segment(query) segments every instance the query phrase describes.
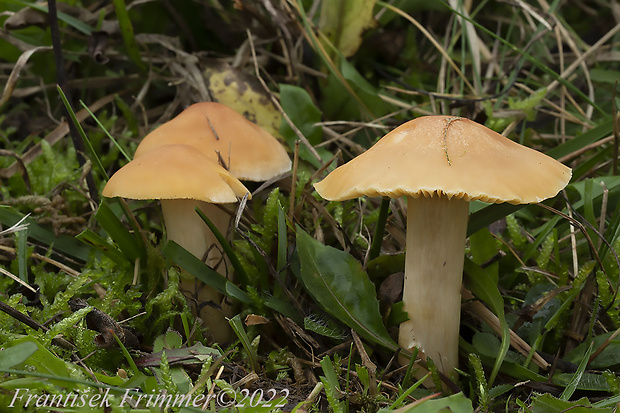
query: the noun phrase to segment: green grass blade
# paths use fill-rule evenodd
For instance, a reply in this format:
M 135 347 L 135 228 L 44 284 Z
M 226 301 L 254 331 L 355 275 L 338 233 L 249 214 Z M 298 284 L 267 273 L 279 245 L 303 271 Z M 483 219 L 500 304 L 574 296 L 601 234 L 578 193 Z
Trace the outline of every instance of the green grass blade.
M 381 202 L 378 220 L 377 221 L 373 238 L 368 258 L 368 262 L 372 260 L 380 255 L 387 219 L 389 213 L 390 199 L 389 197 L 383 197 Z
M 577 389 L 577 387 L 587 367 L 590 356 L 593 350 L 593 343 L 591 342 L 589 347 L 587 351 L 581 361 L 577 370 L 571 379 L 569 383 L 560 396 L 560 400 L 568 401 L 572 396 Z
M 57 89 L 71 119 L 79 133 L 84 143 L 87 154 L 92 163 L 94 168 L 107 180 L 109 179 L 107 173 L 88 138 L 85 133 L 85 132 L 77 118 L 66 96 L 60 87 L 61 86 L 57 86 Z
M 17 245 L 18 271 L 19 278 L 23 281 L 28 282 L 27 260 L 28 256 L 28 248 L 27 244 L 28 234 L 28 227 L 22 230 L 15 233 Z
M 85 244 L 93 246 L 99 250 L 119 265 L 123 265 L 127 264 L 127 260 L 120 250 L 114 246 L 109 244 L 105 239 L 90 229 L 86 229 L 86 230 L 76 236 L 76 240 L 77 239 L 85 243 Z
M 546 154 L 556 159 L 564 157 L 581 149 L 610 135 L 613 130 L 613 120 L 610 118 L 601 122 L 593 128 L 579 135 L 572 139 L 568 139 L 566 142 L 555 147 L 546 152 Z
M 147 68 L 141 58 L 139 48 L 135 38 L 133 26 L 129 17 L 124 0 L 113 0 L 114 5 L 121 32 L 122 37 L 130 59 L 142 72 L 146 72 Z
M 252 343 L 244 328 L 239 315 L 236 315 L 228 321 L 230 325 L 242 344 L 246 351 L 248 356 L 251 369 L 255 372 L 260 372 L 260 366 L 258 362 L 258 355 L 255 349 L 252 345 Z
M 105 200 L 100 205 L 95 215 L 95 217 L 101 226 L 118 246 L 120 250 L 130 263 L 134 263 L 137 258 L 145 258 L 146 255 L 144 247 L 124 226 L 109 206 Z
M 81 99 L 80 101 L 81 106 L 89 113 L 89 114 L 98 125 L 104 132 L 107 136 L 114 144 L 125 158 L 128 162 L 132 160 L 131 158 L 118 143 L 111 135 L 108 131 L 99 120 L 96 116 Z
M 236 299 L 246 304 L 252 303 L 250 297 L 238 287 L 233 284 L 222 275 L 212 269 L 200 260 L 173 241 L 169 241 L 163 250 L 164 254 L 172 261 L 204 283 L 214 288 L 220 292 Z

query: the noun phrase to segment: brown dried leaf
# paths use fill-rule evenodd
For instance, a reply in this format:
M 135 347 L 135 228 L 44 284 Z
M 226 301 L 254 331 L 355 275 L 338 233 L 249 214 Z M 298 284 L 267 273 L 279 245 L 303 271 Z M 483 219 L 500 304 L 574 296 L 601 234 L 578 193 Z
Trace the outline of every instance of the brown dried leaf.
M 141 346 L 139 341 L 132 331 L 120 325 L 111 317 L 100 310 L 94 308 L 85 317 L 88 329 L 94 330 L 100 333 L 95 339 L 97 346 L 105 348 L 115 346 L 117 342 L 114 337 L 116 335 L 124 346 L 128 348 L 137 348 Z M 75 312 L 83 308 L 88 307 L 88 303 L 82 299 L 75 299 L 68 302 L 71 310 Z
M 47 14 L 29 7 L 25 7 L 14 14 L 5 20 L 4 27 L 5 30 L 17 30 L 32 26 L 45 27 L 47 24 Z

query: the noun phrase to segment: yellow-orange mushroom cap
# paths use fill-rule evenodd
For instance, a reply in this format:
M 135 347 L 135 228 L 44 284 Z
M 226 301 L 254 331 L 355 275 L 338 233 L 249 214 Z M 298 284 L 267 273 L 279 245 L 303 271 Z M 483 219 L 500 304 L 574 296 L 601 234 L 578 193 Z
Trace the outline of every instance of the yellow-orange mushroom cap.
M 138 158 L 160 146 L 172 144 L 182 144 L 192 146 L 211 159 L 217 161 L 221 158 L 232 175 L 239 179 L 254 181 L 264 181 L 291 170 L 291 161 L 286 151 L 276 138 L 232 109 L 222 104 L 214 102 L 203 102 L 191 105 L 177 116 L 154 130 L 144 138 L 136 150 L 134 158 Z
M 424 116 L 405 123 L 384 136 L 370 149 L 346 164 L 336 169 L 320 182 L 315 184 L 316 191 L 325 199 L 341 201 L 362 196 L 413 197 L 433 197 L 441 195 L 450 198 L 458 198 L 468 201 L 479 200 L 490 203 L 508 202 L 512 204 L 535 203 L 554 196 L 571 180 L 571 170 L 551 157 L 516 143 L 476 122 L 463 118 L 443 116 Z
M 168 145 L 156 148 L 140 157 L 133 160 L 120 169 L 110 178 L 103 191 L 104 197 L 120 197 L 132 199 L 192 199 L 212 203 L 232 203 L 249 192 L 241 182 L 213 160 L 209 159 L 192 147 L 185 145 Z

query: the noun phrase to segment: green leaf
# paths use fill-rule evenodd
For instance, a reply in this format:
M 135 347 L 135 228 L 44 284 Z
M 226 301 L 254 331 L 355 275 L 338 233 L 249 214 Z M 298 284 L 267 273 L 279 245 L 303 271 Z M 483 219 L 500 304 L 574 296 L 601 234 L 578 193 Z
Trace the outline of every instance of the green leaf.
M 593 407 L 589 400 L 584 397 L 575 401 L 566 401 L 556 398 L 550 394 L 537 395 L 532 399 L 532 403 L 530 407 L 532 413 L 553 413 L 562 412 L 581 413 L 608 412 L 610 413 L 614 410 L 610 408 L 599 408 Z
M 310 316 L 304 318 L 304 329 L 315 332 L 316 333 L 328 337 L 332 339 L 341 341 L 345 339 L 346 335 L 342 332 L 334 322 L 328 319 L 321 318 L 321 317 L 315 314 L 311 314 Z
M 591 391 L 612 392 L 611 388 L 604 375 L 591 373 L 583 373 L 576 385 L 575 389 L 582 391 Z M 575 378 L 575 373 L 557 373 L 553 375 L 553 383 L 560 386 L 568 387 Z
M 122 37 L 129 56 L 132 61 L 141 71 L 145 72 L 147 69 L 145 64 L 141 59 L 140 52 L 136 41 L 132 24 L 128 14 L 124 0 L 113 0 L 115 11 L 119 24 Z
M 316 125 L 321 119 L 321 112 L 314 104 L 309 94 L 303 89 L 297 86 L 285 84 L 279 84 L 280 94 L 280 98 L 283 109 L 290 119 L 311 144 L 315 145 L 321 142 L 322 136 L 322 128 Z M 283 121 L 280 131 L 285 138 L 290 142 L 290 138 L 296 139 L 296 135 L 287 122 Z
M 27 343 L 26 351 L 31 351 L 33 344 L 36 348 L 36 351 L 33 351 L 30 357 L 22 361 L 29 367 L 26 369 L 40 373 L 53 375 L 59 379 L 71 377 L 69 364 L 64 361 L 51 352 L 37 340 L 30 336 L 25 336 L 25 337 L 15 340 L 4 345 L 6 347 L 23 345 Z M 55 381 L 51 381 L 57 385 L 63 385 L 62 381 Z M 25 355 L 25 351 L 22 355 Z
M 589 71 L 592 82 L 597 82 L 615 84 L 620 78 L 620 72 L 615 70 L 610 70 L 595 68 L 593 68 Z
M 386 114 L 390 109 L 388 104 L 384 100 L 380 98 L 377 89 L 359 73 L 355 66 L 345 59 L 341 59 L 340 69 L 344 78 L 349 82 L 353 90 L 372 113 L 376 117 Z
M 602 370 L 605 369 L 620 365 L 620 338 L 616 337 L 609 342 L 605 348 L 588 366 L 589 368 Z M 575 348 L 563 358 L 565 360 L 578 365 L 586 356 L 586 353 L 590 345 L 590 342 L 584 342 Z M 603 333 L 592 338 L 593 348 L 597 349 L 600 347 L 611 337 L 614 332 Z
M 325 245 L 314 239 L 297 226 L 297 247 L 301 264 L 301 278 L 308 291 L 325 310 L 336 318 L 355 330 L 363 337 L 394 352 L 398 347 L 389 335 L 380 315 L 378 302 L 374 285 L 362 268 L 361 264 L 347 253 Z
M 33 355 L 38 349 L 37 344 L 31 341 L 25 341 L 11 347 L 7 347 L 0 351 L 0 369 L 6 369 L 11 368 L 25 361 Z
M 338 378 L 339 376 L 336 372 L 334 365 L 329 356 L 326 356 L 321 360 L 320 364 L 325 375 L 320 377 L 320 378 L 324 385 L 328 402 L 332 410 L 337 413 L 340 412 L 344 413 L 346 410 L 345 404 L 337 399 L 341 392 Z
M 429 399 L 412 403 L 410 407 L 405 406 L 397 410 L 400 413 L 473 413 L 474 411 L 471 400 L 465 397 L 463 393 L 458 393 L 448 397 L 433 399 Z M 386 409 L 382 409 L 377 412 L 380 413 L 386 413 L 391 410 Z
M 488 229 L 485 228 L 473 234 L 469 237 L 472 259 L 476 264 L 481 265 L 493 258 L 498 252 L 498 247 L 497 242 Z
M 287 242 L 287 232 L 286 219 L 284 211 L 279 201 L 278 202 L 277 231 L 277 267 L 276 269 L 279 276 L 283 279 L 287 275 L 283 270 L 285 269 L 287 262 L 288 245 Z
M 319 27 L 335 48 L 339 50 L 344 57 L 349 57 L 355 54 L 359 47 L 362 41 L 362 34 L 368 29 L 374 27 L 375 23 L 373 16 L 373 9 L 377 0 L 332 0 L 322 2 L 321 13 L 319 23 Z

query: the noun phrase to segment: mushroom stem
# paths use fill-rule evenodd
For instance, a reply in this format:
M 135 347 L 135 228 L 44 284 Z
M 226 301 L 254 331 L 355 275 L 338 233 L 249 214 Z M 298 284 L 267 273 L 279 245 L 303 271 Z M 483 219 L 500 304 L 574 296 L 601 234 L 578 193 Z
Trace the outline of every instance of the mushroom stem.
M 438 369 L 450 377 L 458 363 L 458 347 L 461 300 L 460 295 L 468 214 L 468 202 L 461 199 L 449 199 L 443 196 L 438 196 L 433 198 L 421 197 L 417 198 L 407 197 L 408 206 L 407 217 L 407 245 L 403 296 L 404 306 L 409 315 L 409 320 L 400 325 L 399 334 L 399 344 L 402 348 L 410 350 L 416 347 L 434 362 Z
M 168 239 L 174 241 L 222 275 L 228 278 L 227 261 L 222 253 L 222 249 L 215 236 L 194 209 L 198 206 L 209 218 L 222 234 L 227 234 L 231 218 L 231 215 L 217 205 L 190 199 L 167 200 L 161 200 L 162 210 Z M 196 315 L 198 315 L 209 328 L 209 333 L 217 343 L 227 343 L 232 335 L 228 322 L 223 317 L 232 316 L 230 307 L 220 293 L 211 287 L 204 284 L 189 274 L 183 274 L 181 278 L 181 288 L 189 300 L 190 305 Z

